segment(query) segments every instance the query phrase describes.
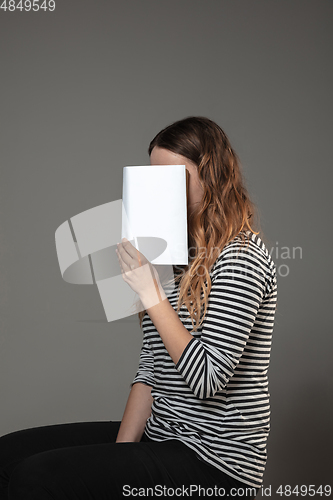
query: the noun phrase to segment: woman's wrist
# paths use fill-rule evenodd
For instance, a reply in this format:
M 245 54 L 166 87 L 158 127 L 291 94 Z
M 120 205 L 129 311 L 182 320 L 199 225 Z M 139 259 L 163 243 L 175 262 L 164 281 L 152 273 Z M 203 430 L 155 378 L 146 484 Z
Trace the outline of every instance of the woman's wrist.
M 151 386 L 138 382 L 133 385 L 129 395 L 124 413 L 118 432 L 116 439 L 116 443 L 125 442 L 139 442 L 144 432 L 147 420 L 150 416 L 153 399 L 151 395 Z
M 149 310 L 148 309 L 157 305 L 166 299 L 167 299 L 167 297 L 162 286 L 161 285 L 159 281 L 154 278 L 154 286 L 149 289 L 144 290 L 140 295 L 140 299 L 145 310 Z

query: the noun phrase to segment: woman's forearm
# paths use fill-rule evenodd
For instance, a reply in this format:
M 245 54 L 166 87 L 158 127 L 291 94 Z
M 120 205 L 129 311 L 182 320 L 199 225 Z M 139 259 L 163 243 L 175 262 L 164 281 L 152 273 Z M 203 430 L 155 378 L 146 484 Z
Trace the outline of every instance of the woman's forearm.
M 151 409 L 153 398 L 151 395 L 151 387 L 138 381 L 132 387 L 127 402 L 121 423 L 116 440 L 117 443 L 122 442 L 139 442 L 143 434 L 147 420 L 151 414 Z
M 161 292 L 161 296 L 162 300 L 158 301 L 154 296 L 153 291 L 147 290 L 146 294 L 142 294 L 140 297 L 142 303 L 154 325 L 160 336 L 170 356 L 176 365 L 180 358 L 186 346 L 193 338 L 192 334 L 185 327 L 174 309 L 162 289 Z

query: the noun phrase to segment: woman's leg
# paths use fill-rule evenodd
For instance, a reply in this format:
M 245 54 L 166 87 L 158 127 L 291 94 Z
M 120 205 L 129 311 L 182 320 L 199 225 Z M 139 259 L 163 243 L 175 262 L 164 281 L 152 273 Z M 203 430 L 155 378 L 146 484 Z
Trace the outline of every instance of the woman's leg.
M 0 500 L 8 499 L 7 491 L 10 478 L 13 471 L 18 464 L 29 457 L 39 453 L 59 448 L 107 443 L 115 442 L 121 421 L 103 421 L 99 422 L 80 422 L 51 425 L 20 430 L 4 435 L 0 439 Z
M 237 484 L 232 479 L 199 460 L 193 451 L 179 441 L 171 440 L 158 443 L 144 439 L 139 443 L 115 443 L 91 444 L 56 449 L 35 454 L 21 461 L 12 472 L 9 484 L 9 500 L 109 500 L 137 496 L 164 497 L 177 496 L 198 498 L 204 496 L 203 489 L 216 488 L 221 492 L 215 494 L 220 497 L 223 487 L 226 495 Z M 211 492 L 206 496 L 212 496 Z

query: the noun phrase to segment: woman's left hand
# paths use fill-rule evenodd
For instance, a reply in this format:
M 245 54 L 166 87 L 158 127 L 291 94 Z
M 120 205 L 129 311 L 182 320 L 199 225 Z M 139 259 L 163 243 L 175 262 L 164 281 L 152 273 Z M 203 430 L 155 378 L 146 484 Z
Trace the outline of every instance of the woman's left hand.
M 123 238 L 121 242 L 117 244 L 117 253 L 118 259 L 121 269 L 123 279 L 132 289 L 132 290 L 138 294 L 140 298 L 156 297 L 157 289 L 161 290 L 160 279 L 157 271 L 151 263 L 147 260 L 145 256 L 136 249 L 127 239 Z

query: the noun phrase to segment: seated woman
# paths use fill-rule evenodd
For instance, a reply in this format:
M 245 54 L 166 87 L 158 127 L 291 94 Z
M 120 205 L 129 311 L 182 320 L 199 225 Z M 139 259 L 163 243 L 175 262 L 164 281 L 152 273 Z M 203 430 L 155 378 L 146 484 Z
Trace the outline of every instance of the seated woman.
M 174 286 L 171 290 L 163 287 L 157 271 L 127 240 L 120 243 L 117 252 L 123 279 L 139 296 L 144 308 L 138 315 L 143 333 L 143 341 L 138 369 L 132 384 L 122 421 L 79 422 L 24 429 L 0 437 L 0 499 L 20 500 L 81 499 L 114 499 L 133 496 L 168 497 L 172 496 L 254 498 L 262 484 L 267 457 L 266 444 L 270 428 L 270 411 L 267 375 L 277 299 L 276 267 L 259 235 L 249 224 L 254 208 L 243 182 L 239 161 L 226 135 L 217 124 L 207 118 L 190 117 L 166 127 L 150 142 L 149 153 L 152 165 L 185 165 L 189 173 L 188 198 L 188 223 L 189 265 L 175 267 Z

